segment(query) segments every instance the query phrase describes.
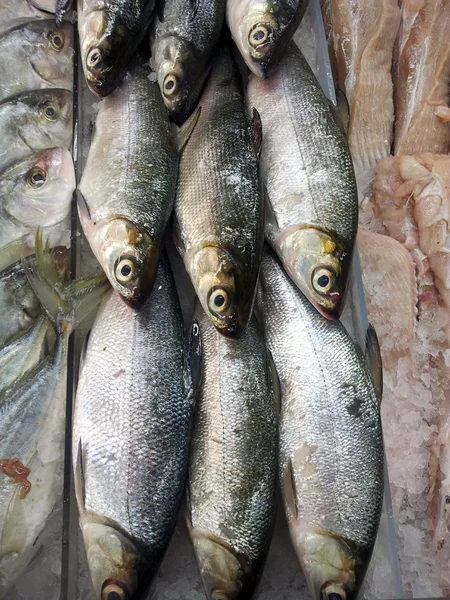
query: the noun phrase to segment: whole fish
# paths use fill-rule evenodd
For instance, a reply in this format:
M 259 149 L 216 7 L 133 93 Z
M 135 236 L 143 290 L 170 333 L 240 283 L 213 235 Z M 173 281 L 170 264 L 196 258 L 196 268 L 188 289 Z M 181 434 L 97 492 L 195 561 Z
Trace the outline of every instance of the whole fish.
M 156 16 L 152 26 L 151 47 L 153 68 L 158 74 L 158 81 L 164 101 L 176 123 L 182 124 L 193 110 L 199 98 L 210 67 L 211 53 L 219 38 L 223 26 L 226 0 L 165 0 L 163 11 Z
M 172 535 L 185 485 L 190 435 L 194 405 L 194 393 L 191 367 L 202 357 L 198 353 L 198 325 L 195 325 L 195 338 L 189 351 L 186 346 L 182 318 L 174 283 L 167 258 L 163 257 L 159 265 L 155 286 L 148 300 L 138 313 L 122 302 L 115 290 L 106 298 L 97 315 L 82 362 L 75 406 L 73 449 L 76 491 L 81 525 L 91 577 L 97 598 L 104 600 L 131 598 L 145 591 L 161 560 Z
M 72 93 L 66 90 L 52 89 L 42 89 L 21 94 L 1 103 L 0 104 L 0 137 L 2 141 L 0 149 L 0 172 L 31 153 L 51 147 L 60 147 L 70 149 L 72 141 L 72 122 L 73 110 Z
M 0 175 L 0 247 L 28 233 L 35 231 L 37 227 L 50 227 L 60 223 L 68 216 L 75 184 L 75 174 L 71 155 L 69 151 L 61 148 L 54 148 L 34 154 L 9 168 Z
M 19 25 L 0 36 L 0 101 L 23 92 L 44 88 L 59 88 L 72 90 L 73 84 L 73 26 L 66 22 L 57 30 L 54 20 L 39 20 Z
M 248 102 L 260 112 L 264 134 L 261 156 L 261 172 L 266 194 L 266 239 L 277 252 L 290 276 L 315 307 L 327 318 L 338 318 L 342 311 L 358 223 L 358 204 L 356 184 L 347 142 L 344 134 L 337 124 L 329 103 L 299 49 L 292 42 L 274 75 L 265 81 L 251 75 L 248 88 Z
M 188 525 L 208 600 L 249 600 L 258 584 L 270 544 L 275 512 L 275 497 L 277 474 L 278 443 L 276 410 L 272 378 L 274 374 L 263 339 L 254 316 L 250 321 L 245 334 L 237 341 L 228 339 L 219 334 L 201 308 L 197 312 L 201 334 L 203 362 L 203 379 L 199 397 L 190 456 L 188 495 L 190 512 Z
M 97 118 L 94 137 L 79 188 L 79 214 L 84 231 L 93 251 L 113 286 L 123 298 L 137 308 L 143 304 L 152 288 L 156 274 L 162 240 L 172 209 L 175 197 L 178 162 L 177 139 L 159 90 L 157 83 L 149 80 L 150 70 L 143 66 L 136 66 L 123 82 L 121 86 L 102 103 Z
M 266 250 L 262 262 L 257 308 L 264 324 L 266 343 L 273 356 L 279 378 L 282 402 L 280 422 L 280 481 L 291 538 L 314 600 L 353 600 L 357 597 L 374 545 L 382 507 L 384 457 L 378 398 L 364 357 L 339 321 L 329 321 L 320 315 L 287 276 L 271 250 Z
M 39 546 L 36 541 L 54 507 L 56 501 L 62 494 L 62 473 L 66 402 L 67 341 L 71 331 L 78 321 L 95 307 L 98 300 L 105 291 L 107 280 L 102 276 L 88 283 L 69 284 L 62 294 L 62 282 L 54 269 L 50 249 L 42 245 L 42 238 L 36 242 L 37 256 L 35 268 L 30 264 L 25 268 L 37 294 L 49 303 L 45 307 L 54 322 L 58 323 L 57 331 L 58 339 L 54 351 L 31 372 L 20 379 L 0 395 L 0 598 L 7 598 L 8 590 L 28 563 Z
M 130 60 L 144 37 L 153 16 L 156 0 L 78 0 L 78 26 L 80 41 L 82 63 L 87 83 L 91 90 L 99 96 L 104 97 L 110 94 L 120 83 L 125 75 Z
M 283 55 L 307 8 L 308 0 L 227 0 L 226 17 L 231 34 L 241 54 L 250 70 L 259 77 L 265 78 L 271 74 L 278 61 Z
M 2 0 L 0 7 L 0 35 L 10 28 L 15 27 L 20 21 L 41 19 L 48 17 L 47 13 L 55 13 L 56 0 L 38 0 L 34 1 L 28 0 Z
M 176 226 L 175 240 L 202 306 L 220 332 L 231 337 L 240 337 L 250 317 L 258 274 L 263 242 L 263 204 L 259 186 L 258 163 L 259 140 L 261 135 L 259 117 L 256 113 L 251 127 L 245 112 L 244 101 L 234 65 L 228 52 L 222 49 L 216 56 L 208 82 L 200 101 L 201 115 L 181 157 L 175 210 Z

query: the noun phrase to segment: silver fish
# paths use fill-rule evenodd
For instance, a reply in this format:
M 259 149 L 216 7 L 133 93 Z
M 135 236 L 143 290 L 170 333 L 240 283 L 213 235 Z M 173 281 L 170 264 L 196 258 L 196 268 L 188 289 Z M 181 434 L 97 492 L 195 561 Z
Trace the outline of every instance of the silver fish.
M 95 596 L 102 600 L 133 598 L 145 590 L 160 563 L 173 531 L 184 488 L 195 395 L 191 375 L 190 358 L 194 366 L 198 349 L 194 341 L 189 352 L 186 346 L 182 318 L 174 283 L 167 258 L 162 257 L 153 292 L 139 312 L 134 311 L 113 291 L 103 302 L 93 326 L 82 362 L 75 406 L 73 449 L 76 491 L 81 525 Z
M 2 246 L 11 242 L 30 232 L 35 232 L 37 227 L 51 227 L 62 222 L 69 214 L 75 183 L 75 176 L 72 158 L 69 151 L 61 148 L 54 148 L 34 154 L 9 168 L 0 175 L 0 245 Z
M 49 17 L 48 13 L 55 13 L 56 0 L 3 0 L 0 4 L 0 35 L 9 29 L 26 20 L 35 20 Z
M 137 65 L 114 93 L 104 100 L 98 113 L 94 137 L 79 188 L 79 214 L 84 231 L 93 251 L 113 286 L 127 302 L 138 308 L 144 303 L 153 286 L 163 237 L 172 209 L 175 197 L 178 162 L 178 152 L 176 136 L 156 82 L 149 81 L 150 69 Z
M 265 78 L 272 73 L 277 63 L 282 56 L 305 12 L 308 4 L 308 0 L 227 0 L 226 17 L 229 29 L 236 44 L 249 69 L 259 77 Z
M 70 149 L 72 141 L 72 132 L 73 110 L 72 94 L 69 90 L 46 89 L 23 93 L 0 104 L 0 138 L 2 142 L 0 149 L 0 171 L 4 170 L 9 166 L 25 157 L 31 153 L 53 147 L 59 147 Z
M 358 220 L 358 204 L 356 183 L 347 141 L 337 124 L 330 105 L 300 50 L 292 42 L 273 77 L 263 80 L 251 75 L 248 88 L 248 103 L 260 112 L 264 134 L 261 156 L 261 173 L 266 193 L 266 238 L 278 254 L 292 279 L 320 312 L 328 318 L 338 318 L 343 308 Z
M 280 382 L 282 404 L 280 423 L 280 479 L 285 509 L 292 541 L 314 600 L 354 600 L 357 596 L 374 546 L 382 507 L 384 454 L 378 399 L 364 357 L 339 321 L 329 321 L 319 314 L 288 277 L 270 249 L 263 256 L 257 302 L 257 308 L 264 325 L 266 342 L 273 356 Z
M 219 38 L 224 20 L 226 0 L 165 0 L 164 7 L 155 18 L 152 28 L 151 41 L 152 63 L 154 69 L 158 74 L 158 81 L 164 101 L 176 123 L 182 124 L 192 112 L 199 98 L 210 67 L 211 53 Z
M 203 356 L 203 379 L 199 398 L 190 456 L 188 495 L 190 510 L 188 525 L 208 600 L 249 600 L 258 584 L 269 547 L 274 523 L 278 451 L 277 418 L 273 388 L 271 363 L 255 318 L 251 319 L 245 333 L 238 341 L 230 340 L 219 334 L 201 308 L 196 313 L 200 326 Z
M 58 88 L 72 90 L 73 84 L 73 26 L 65 21 L 58 30 L 53 20 L 39 20 L 19 25 L 0 36 L 0 101 L 26 91 L 44 88 Z
M 244 101 L 234 64 L 228 52 L 222 49 L 216 55 L 209 79 L 200 101 L 201 113 L 196 126 L 181 156 L 175 211 L 176 225 L 176 243 L 203 308 L 219 331 L 225 335 L 238 338 L 242 333 L 251 315 L 263 243 L 263 203 L 259 185 L 258 168 L 259 139 L 261 134 L 259 116 L 255 114 L 251 125 L 245 112 Z

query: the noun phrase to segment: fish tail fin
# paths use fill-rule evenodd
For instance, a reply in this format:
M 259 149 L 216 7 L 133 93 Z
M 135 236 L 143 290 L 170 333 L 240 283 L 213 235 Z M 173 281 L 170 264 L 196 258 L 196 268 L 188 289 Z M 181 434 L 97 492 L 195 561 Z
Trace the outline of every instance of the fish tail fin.
M 23 257 L 22 262 L 28 279 L 45 312 L 57 330 L 67 337 L 87 316 L 97 305 L 109 287 L 105 274 L 99 275 L 89 278 L 72 281 L 67 281 L 68 277 L 67 271 L 57 267 L 54 250 L 50 248 L 48 238 L 44 244 L 42 230 L 38 229 L 36 234 L 35 251 L 35 261 L 30 257 Z

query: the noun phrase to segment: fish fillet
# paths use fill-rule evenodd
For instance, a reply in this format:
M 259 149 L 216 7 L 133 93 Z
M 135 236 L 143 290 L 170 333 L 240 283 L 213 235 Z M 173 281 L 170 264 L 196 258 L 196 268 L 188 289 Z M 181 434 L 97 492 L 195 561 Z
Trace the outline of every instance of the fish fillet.
M 416 279 L 413 262 L 407 250 L 398 242 L 390 237 L 361 229 L 359 229 L 357 239 L 367 308 L 369 320 L 376 330 L 380 345 L 384 369 L 390 371 L 396 367 L 399 358 L 408 354 L 414 337 L 416 317 L 417 291 Z M 391 335 L 394 330 L 396 335 Z
M 400 22 L 400 11 L 397 0 L 377 0 L 376 2 L 359 0 L 331 0 L 331 21 L 334 53 L 336 57 L 338 85 L 346 94 L 350 109 L 349 143 L 354 163 L 360 196 L 364 197 L 372 181 L 374 168 L 380 159 L 390 154 L 393 138 L 394 108 L 391 68 L 394 45 Z
M 450 151 L 450 125 L 446 122 L 448 115 L 450 72 L 450 2 L 446 0 L 402 0 L 402 22 L 398 45 L 398 61 L 396 77 L 395 109 L 396 113 L 395 136 L 395 155 L 403 155 L 424 152 L 444 153 Z

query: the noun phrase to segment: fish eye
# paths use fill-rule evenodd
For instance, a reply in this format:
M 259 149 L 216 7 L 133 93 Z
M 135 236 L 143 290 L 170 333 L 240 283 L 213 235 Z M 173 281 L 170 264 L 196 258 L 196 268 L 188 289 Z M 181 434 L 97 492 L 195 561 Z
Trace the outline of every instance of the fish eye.
M 32 168 L 28 173 L 26 177 L 27 183 L 33 187 L 37 188 L 41 188 L 45 184 L 47 177 L 46 172 L 39 168 Z
M 340 584 L 336 584 L 328 582 L 323 585 L 321 591 L 321 600 L 346 600 L 347 596 L 346 591 L 342 588 Z
M 330 292 L 333 288 L 335 284 L 336 278 L 336 274 L 332 269 L 324 267 L 319 267 L 314 270 L 312 278 L 312 284 L 315 291 L 321 294 L 326 294 Z
M 271 27 L 265 24 L 256 24 L 249 34 L 249 42 L 252 47 L 256 49 L 269 41 L 270 36 L 272 35 L 273 31 Z
M 61 33 L 59 32 L 51 32 L 49 35 L 49 40 L 52 46 L 55 50 L 60 51 L 64 46 L 64 39 Z
M 88 52 L 87 59 L 87 66 L 90 68 L 94 68 L 98 66 L 101 61 L 103 53 L 101 49 L 102 48 L 94 47 Z
M 102 592 L 102 600 L 128 600 L 129 594 L 125 585 L 118 582 L 111 582 L 103 586 Z
M 164 78 L 163 85 L 163 94 L 166 96 L 171 96 L 175 94 L 178 90 L 179 86 L 179 81 L 176 75 L 170 73 Z
M 41 113 L 50 121 L 55 121 L 57 118 L 57 111 L 54 105 L 51 101 L 44 101 L 40 106 Z
M 227 311 L 231 303 L 231 300 L 229 292 L 222 288 L 218 288 L 213 290 L 209 298 L 208 303 L 208 307 L 212 312 L 221 314 Z
M 115 276 L 118 282 L 123 284 L 127 284 L 135 278 L 136 274 L 136 266 L 133 258 L 124 257 L 118 259 L 116 263 L 115 270 Z

